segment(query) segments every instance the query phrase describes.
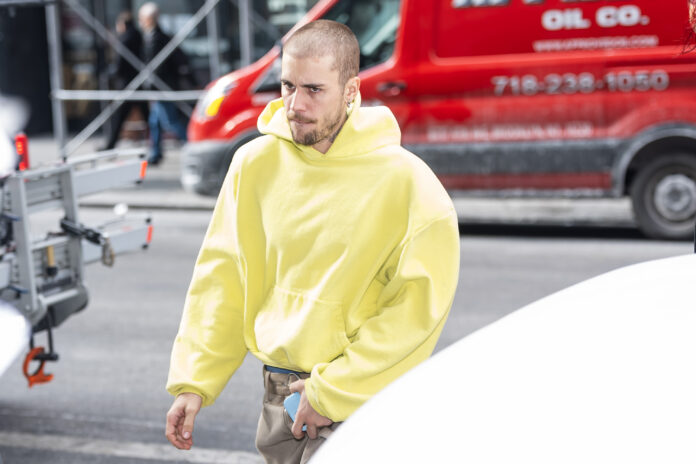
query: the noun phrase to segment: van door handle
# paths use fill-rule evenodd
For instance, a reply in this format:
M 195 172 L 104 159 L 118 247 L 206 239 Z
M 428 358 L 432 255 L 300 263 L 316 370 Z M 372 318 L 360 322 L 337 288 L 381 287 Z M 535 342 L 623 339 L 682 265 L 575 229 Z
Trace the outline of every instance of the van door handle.
M 395 81 L 391 82 L 384 82 L 377 85 L 377 91 L 388 97 L 394 97 L 400 94 L 407 88 L 407 84 L 403 81 Z

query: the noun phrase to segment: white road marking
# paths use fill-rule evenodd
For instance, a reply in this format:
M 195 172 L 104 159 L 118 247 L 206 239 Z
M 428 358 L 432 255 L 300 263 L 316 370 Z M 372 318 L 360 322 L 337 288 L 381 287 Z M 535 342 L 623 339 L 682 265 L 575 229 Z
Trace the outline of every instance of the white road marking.
M 195 448 L 189 451 L 178 450 L 168 444 L 157 444 L 136 442 L 116 441 L 57 435 L 7 432 L 0 432 L 0 446 L 16 447 L 82 454 L 119 457 L 147 460 L 176 461 L 199 464 L 259 464 L 264 462 L 259 456 L 249 452 L 199 448 Z

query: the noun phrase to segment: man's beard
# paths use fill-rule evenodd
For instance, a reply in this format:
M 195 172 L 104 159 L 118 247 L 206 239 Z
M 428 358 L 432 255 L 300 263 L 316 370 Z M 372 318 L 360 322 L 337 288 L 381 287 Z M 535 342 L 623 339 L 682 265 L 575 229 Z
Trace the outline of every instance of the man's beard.
M 343 107 L 339 106 L 337 113 L 335 113 L 331 119 L 327 118 L 321 122 L 324 122 L 323 127 L 317 127 L 316 129 L 304 134 L 296 134 L 291 125 L 291 131 L 293 139 L 296 143 L 303 145 L 312 146 L 325 139 L 329 138 L 333 139 L 340 128 L 342 124 L 343 114 Z M 303 123 L 316 123 L 317 121 L 301 117 L 295 114 L 293 110 L 288 113 L 288 120 Z

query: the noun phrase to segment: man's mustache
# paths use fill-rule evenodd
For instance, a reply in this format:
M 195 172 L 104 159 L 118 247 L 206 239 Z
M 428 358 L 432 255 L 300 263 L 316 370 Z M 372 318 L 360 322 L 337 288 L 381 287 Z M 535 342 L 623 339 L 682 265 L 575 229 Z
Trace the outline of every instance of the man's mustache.
M 295 121 L 301 123 L 314 123 L 317 121 L 315 120 L 298 115 L 293 111 L 290 111 L 287 115 L 288 120 L 291 121 Z

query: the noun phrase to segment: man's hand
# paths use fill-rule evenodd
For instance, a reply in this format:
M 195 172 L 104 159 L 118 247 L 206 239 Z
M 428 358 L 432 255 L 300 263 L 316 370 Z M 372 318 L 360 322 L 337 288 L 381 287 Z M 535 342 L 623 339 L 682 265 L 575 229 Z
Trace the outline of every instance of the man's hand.
M 323 416 L 313 409 L 306 396 L 304 386 L 304 380 L 299 380 L 289 384 L 290 392 L 300 392 L 301 396 L 300 403 L 298 407 L 294 423 L 291 430 L 293 435 L 296 439 L 300 439 L 304 437 L 303 426 L 307 425 L 307 433 L 310 439 L 317 439 L 317 427 L 330 426 L 333 422 L 328 418 Z
M 193 444 L 193 429 L 195 417 L 201 408 L 202 399 L 199 395 L 192 393 L 181 393 L 175 399 L 166 417 L 166 437 L 176 448 L 190 450 Z

